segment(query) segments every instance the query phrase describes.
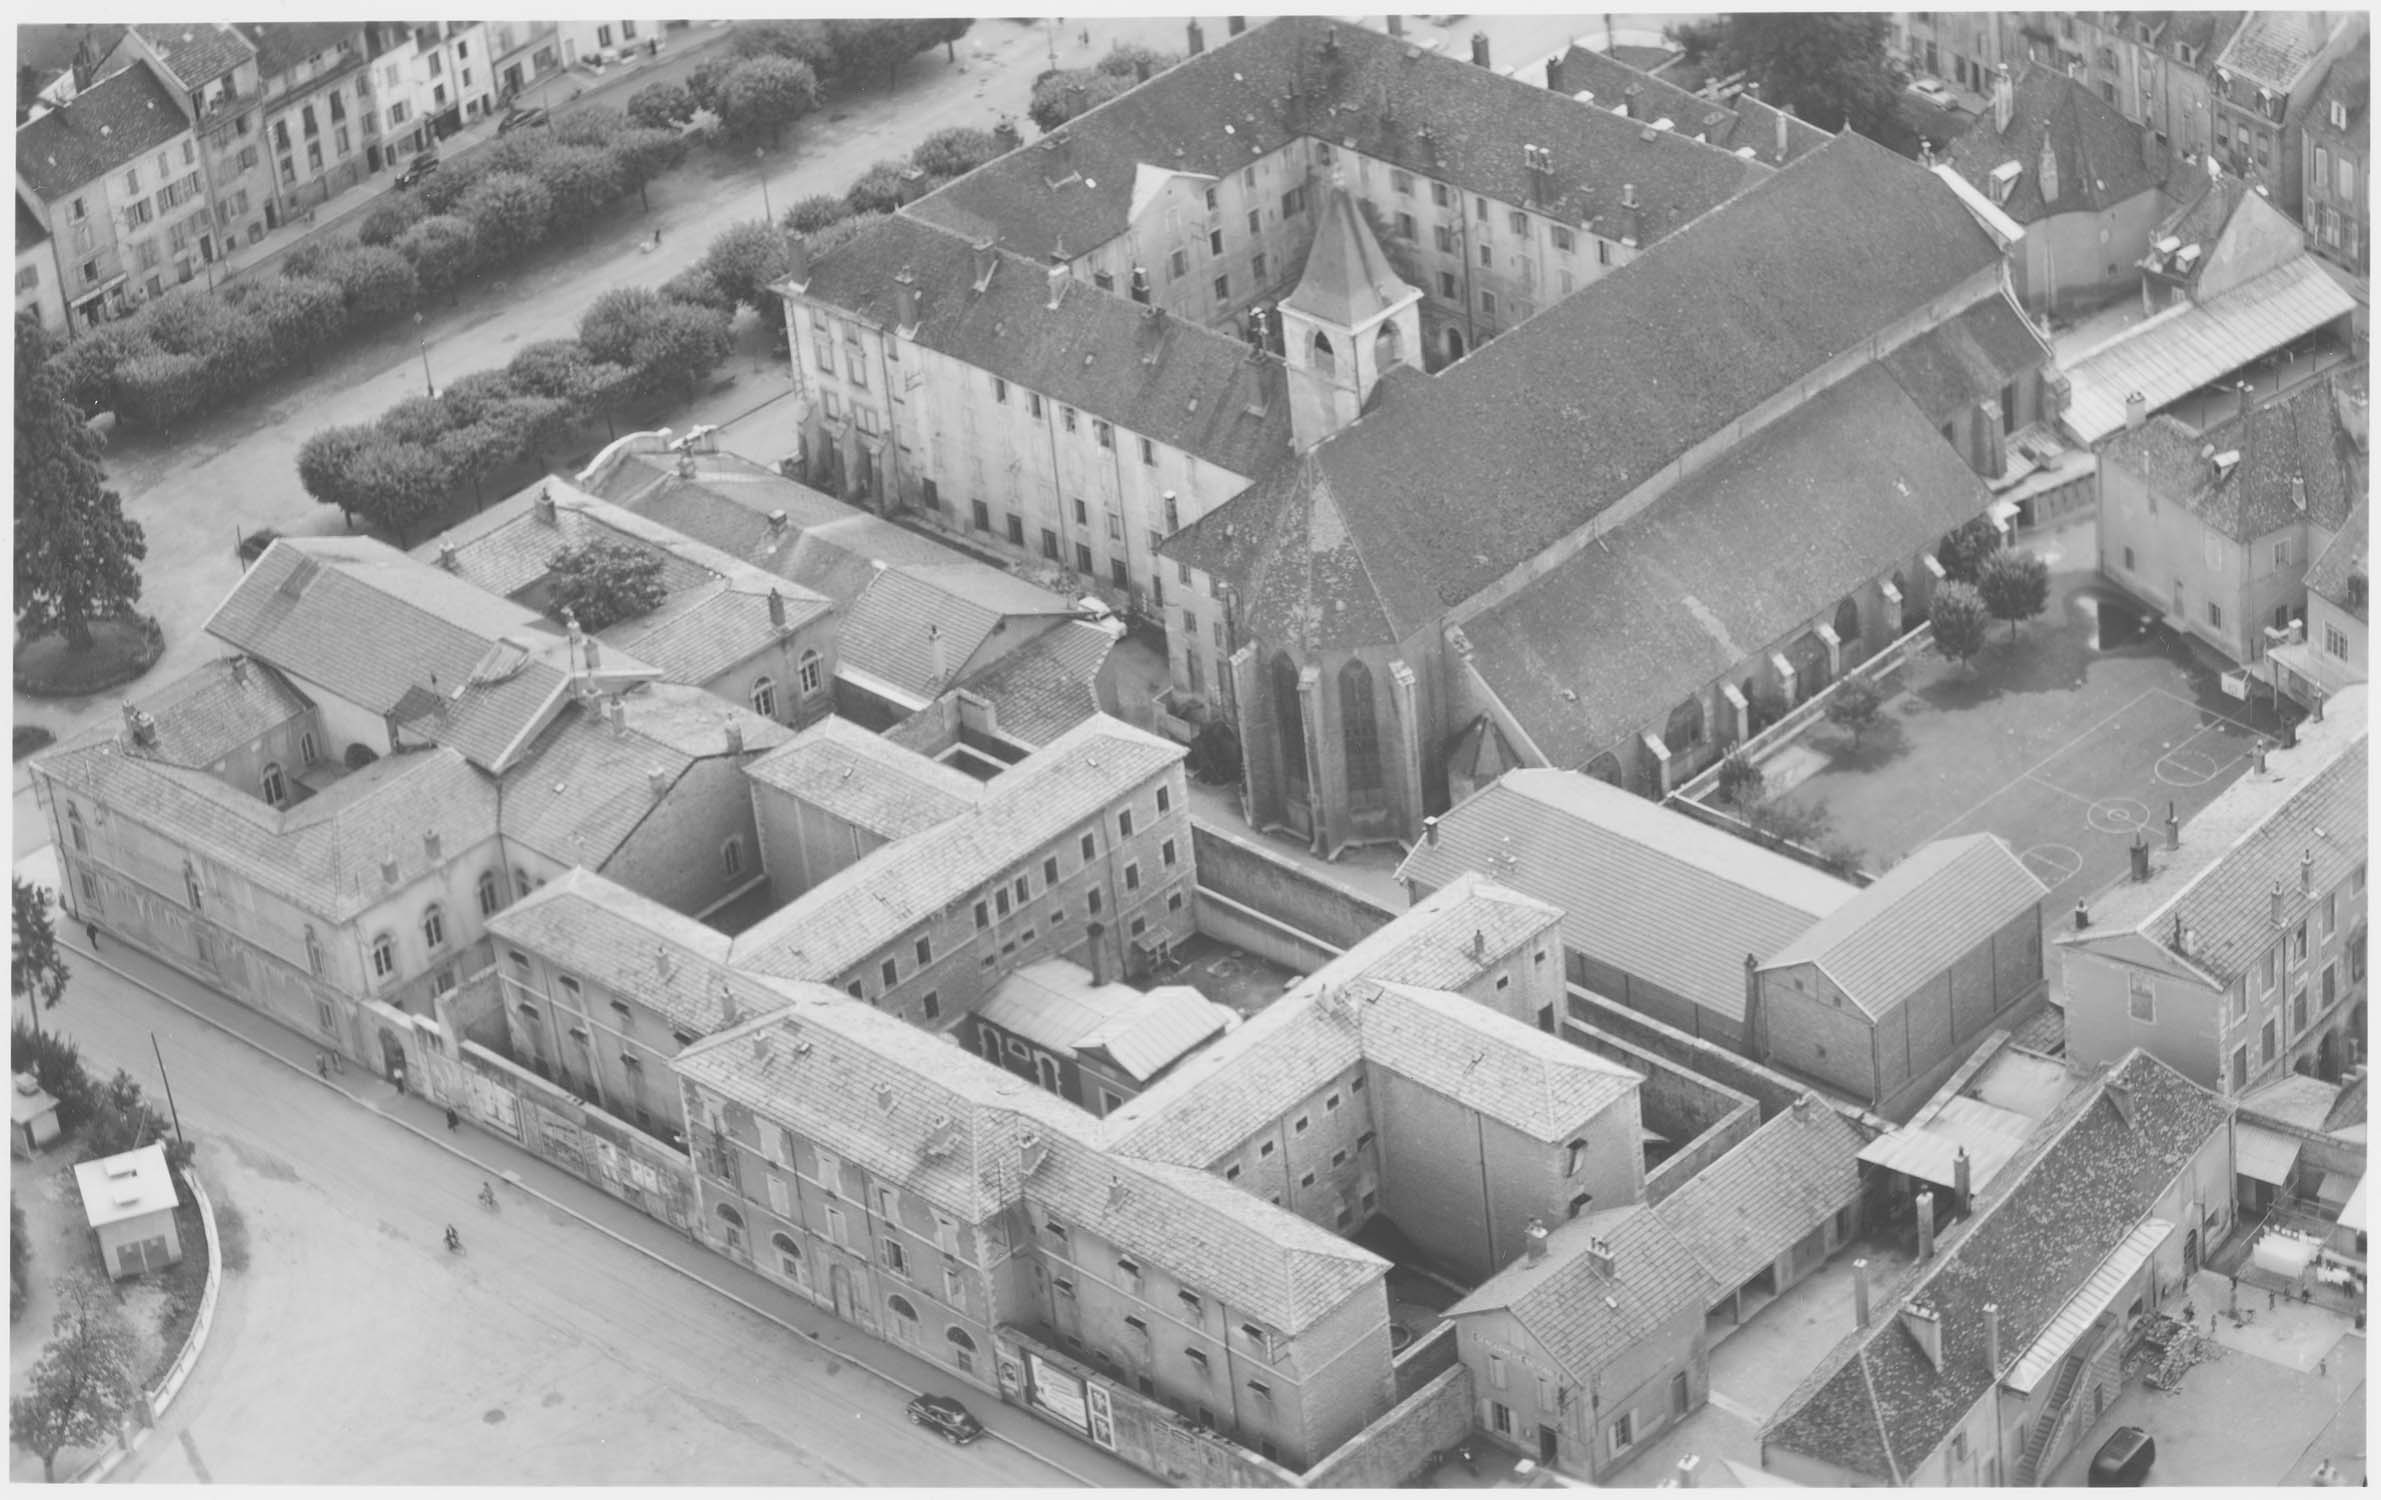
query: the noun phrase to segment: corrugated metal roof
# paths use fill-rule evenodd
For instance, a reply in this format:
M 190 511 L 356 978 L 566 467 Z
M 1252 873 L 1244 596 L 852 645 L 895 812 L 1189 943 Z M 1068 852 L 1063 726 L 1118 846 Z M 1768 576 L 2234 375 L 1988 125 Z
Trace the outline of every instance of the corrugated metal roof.
M 1953 1096 L 1928 1120 L 1905 1125 L 1869 1143 L 1858 1154 L 1859 1161 L 1948 1188 L 1957 1186 L 1956 1156 L 1964 1149 L 1968 1155 L 1970 1192 L 1980 1190 L 2022 1147 L 2035 1122 L 2024 1115 L 1963 1096 Z
M 2302 1144 L 2297 1138 L 2244 1121 L 2236 1122 L 2236 1175 L 2276 1186 L 2284 1185 L 2296 1163 Z

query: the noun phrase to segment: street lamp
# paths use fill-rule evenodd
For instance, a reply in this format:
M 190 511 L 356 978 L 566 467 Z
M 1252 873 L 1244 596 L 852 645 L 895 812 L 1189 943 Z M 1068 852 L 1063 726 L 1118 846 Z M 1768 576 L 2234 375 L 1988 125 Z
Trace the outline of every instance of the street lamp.
M 759 176 L 764 205 L 764 217 L 767 222 L 774 223 L 774 216 L 770 204 L 765 159 L 765 148 L 756 145 L 754 153 L 756 161 L 756 171 Z
M 426 396 L 435 400 L 436 392 L 428 357 L 426 333 L 422 332 L 424 321 L 424 315 L 418 311 L 412 316 L 417 329 L 417 342 L 420 351 L 425 380 Z

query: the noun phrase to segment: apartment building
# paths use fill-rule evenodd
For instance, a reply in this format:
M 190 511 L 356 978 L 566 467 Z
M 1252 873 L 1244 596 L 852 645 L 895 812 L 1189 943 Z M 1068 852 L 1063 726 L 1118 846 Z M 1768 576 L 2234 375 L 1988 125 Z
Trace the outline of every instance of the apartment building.
M 2370 87 L 2369 38 L 2359 36 L 2354 47 L 2330 64 L 2302 120 L 2300 148 L 2302 209 L 2299 217 L 2316 254 L 2361 277 L 2370 269 Z
M 69 327 L 86 330 L 128 311 L 139 298 L 161 294 L 170 281 L 187 282 L 204 270 L 199 241 L 213 236 L 196 136 L 174 93 L 144 57 L 77 92 L 69 102 L 37 113 L 17 130 L 18 196 L 51 235 Z
M 555 29 L 564 67 L 583 66 L 599 69 L 635 53 L 646 53 L 658 49 L 665 24 L 657 20 L 573 20 L 560 22 Z
M 494 104 L 496 85 L 484 22 L 382 23 L 367 33 L 367 52 L 373 73 L 367 87 L 379 111 L 381 152 L 378 167 L 399 163 L 487 112 Z M 367 150 L 367 170 L 377 170 Z
M 387 163 L 381 147 L 381 114 L 372 90 L 372 32 L 363 22 L 254 23 L 244 28 L 257 49 L 265 139 L 272 163 L 270 223 L 277 225 L 357 183 Z
M 275 222 L 267 212 L 273 188 L 260 143 L 265 119 L 259 108 L 262 77 L 258 47 L 240 28 L 219 22 L 130 26 L 102 66 L 105 71 L 127 66 L 136 58 L 147 62 L 176 94 L 200 144 L 200 195 L 208 205 L 215 222 L 194 238 L 201 261 L 211 261 L 240 245 L 255 243 Z
M 2367 21 L 2363 12 L 2249 12 L 2217 56 L 2214 72 L 2215 151 L 2228 169 L 2267 190 L 2284 213 L 2303 223 L 2304 125 L 2331 65 L 2366 35 Z
M 560 51 L 560 23 L 552 21 L 492 21 L 487 23 L 492 72 L 497 84 L 499 108 L 512 102 L 524 89 L 549 81 L 566 66 Z
M 63 340 L 69 333 L 56 247 L 42 219 L 26 201 L 21 190 L 15 206 L 15 309 L 19 316 L 30 314 L 52 335 Z
M 2293 628 L 2289 639 L 2267 647 L 2268 681 L 2303 707 L 2310 708 L 2369 678 L 2369 573 L 2368 569 L 2369 501 L 2360 499 L 2343 527 L 2318 554 L 2306 573 L 2307 608 L 2303 632 Z
M 2137 841 L 2130 876 L 2079 909 L 2076 927 L 2056 937 L 2069 1057 L 2103 1063 L 2139 1047 L 2202 1087 L 2232 1098 L 2298 1071 L 2332 1080 L 2369 1051 L 2365 1006 L 2367 785 L 2365 688 L 2347 688 L 2294 731 L 2296 743 L 2258 752 L 2259 764 L 2184 824 L 2169 816 L 2163 843 Z
M 2026 60 L 2051 67 L 2087 85 L 2129 121 L 2148 127 L 2171 167 L 2196 166 L 2216 145 L 2217 101 L 2222 89 L 2215 78 L 2215 60 L 2241 25 L 2241 12 L 2079 12 L 2071 13 L 2001 13 L 2005 59 L 2014 71 Z

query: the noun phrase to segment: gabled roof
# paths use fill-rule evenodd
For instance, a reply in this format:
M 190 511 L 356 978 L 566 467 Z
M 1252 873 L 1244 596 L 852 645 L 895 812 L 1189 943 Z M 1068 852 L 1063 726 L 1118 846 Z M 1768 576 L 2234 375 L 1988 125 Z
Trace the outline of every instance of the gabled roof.
M 2027 225 L 2068 212 L 2104 212 L 2163 186 L 2167 154 L 2157 147 L 2145 158 L 2145 127 L 2130 122 L 2080 80 L 2039 62 L 2029 63 L 2014 84 L 2014 106 L 2008 130 L 1999 130 L 1990 111 L 1950 145 L 1946 159 L 1967 181 L 1988 194 L 2008 217 Z M 2022 169 L 2005 197 L 1993 192 L 1994 173 L 2009 162 Z M 2041 163 L 2047 148 L 2055 161 L 2056 195 L 2045 195 Z
M 529 735 L 559 709 L 569 680 L 565 641 L 541 617 L 368 538 L 279 539 L 244 575 L 207 622 L 207 633 L 365 711 L 394 716 L 409 730 L 460 750 L 475 763 L 500 772 L 522 751 Z M 614 659 L 610 666 L 633 671 L 640 663 Z
M 1025 966 L 1004 977 L 972 1014 L 978 1019 L 1062 1055 L 1104 1050 L 1132 1079 L 1144 1082 L 1226 1028 L 1233 1015 L 1187 986 L 1161 986 L 1145 992 L 1119 982 L 1098 983 L 1079 965 L 1063 959 L 1047 959 Z
M 744 771 L 754 782 L 782 792 L 889 841 L 906 838 L 960 815 L 984 799 L 986 784 L 927 757 L 894 746 L 839 717 L 829 716 L 798 734 L 778 750 L 749 762 Z
M 781 1009 L 785 998 L 763 982 L 734 974 L 721 965 L 730 940 L 701 923 L 577 864 L 496 913 L 487 924 L 494 936 L 536 952 L 567 971 L 575 971 L 651 1010 L 673 1029 L 700 1038 L 746 1017 Z
M 1634 232 L 1621 202 L 1623 184 L 1635 184 L 1645 208 L 1643 240 L 1651 244 L 1758 179 L 1768 169 L 1677 135 L 1659 133 L 1536 87 L 1361 27 L 1314 16 L 1282 16 L 1187 61 L 1079 117 L 1031 148 L 1012 152 L 901 211 L 973 234 L 993 225 L 1008 247 L 1042 263 L 1060 243 L 1079 255 L 1126 233 L 1140 164 L 1214 177 L 1237 172 L 1299 138 L 1315 138 L 1500 201 L 1525 205 L 1616 241 Z M 1555 169 L 1542 196 L 1518 148 L 1526 141 L 1551 151 Z
M 2290 1074 L 2241 1095 L 2238 1102 L 2241 1111 L 2279 1120 L 2309 1131 L 2324 1131 L 2342 1087 L 2311 1076 Z
M 2024 372 L 2048 367 L 2054 356 L 2026 316 L 2003 296 L 1981 302 L 1892 351 L 1881 361 L 1930 424 L 1937 425 L 1993 396 Z
M 1234 582 L 1252 614 L 1285 616 L 1307 608 L 1296 564 L 1258 565 L 1254 556 L 1267 546 L 1309 547 L 1308 527 L 1281 514 L 1325 488 L 1373 581 L 1390 639 L 1404 639 L 1638 489 L 1693 447 L 1798 380 L 2000 261 L 2000 250 L 1951 190 L 1924 168 L 1847 133 L 1707 214 L 1661 247 L 1586 286 L 1434 378 L 1431 401 L 1359 420 L 1166 541 L 1165 554 Z M 1867 225 L 1860 257 L 1842 254 L 1841 225 Z
M 240 23 L 240 29 L 255 48 L 261 79 L 270 80 L 347 40 L 360 55 L 363 46 L 362 21 L 335 21 L 272 23 Z
M 1348 191 L 1336 181 L 1325 191 L 1300 281 L 1281 305 L 1337 328 L 1359 328 L 1421 294 L 1398 277 Z
M 1855 894 L 1851 885 L 1578 772 L 1534 769 L 1512 772 L 1439 818 L 1437 840 L 1419 843 L 1398 869 L 1399 879 L 1435 889 L 1468 870 L 1546 901 L 1563 912 L 1562 932 L 1569 950 L 1662 986 L 1691 1002 L 1736 1019 L 1744 1012 L 1744 958 L 1774 953 Z
M 1833 134 L 1763 102 L 1753 92 L 1741 91 L 1726 99 L 1706 98 L 1634 66 L 1620 56 L 1573 43 L 1560 60 L 1562 90 L 1577 101 L 1641 122 L 1671 121 L 1670 130 L 1736 154 L 1749 149 L 1758 161 L 1775 167 L 1831 140 Z M 1785 122 L 1785 152 L 1778 152 L 1778 122 Z
M 1081 282 L 1063 281 L 1064 294 L 1055 308 L 1046 268 L 1003 249 L 994 251 L 995 270 L 980 290 L 970 236 L 899 213 L 878 220 L 812 263 L 806 284 L 782 283 L 779 291 L 890 329 L 898 321 L 899 277 L 912 276 L 919 299 L 918 345 L 1246 478 L 1257 475 L 1289 453 L 1290 429 L 1285 381 L 1278 362 L 1257 358 L 1241 340 L 1150 310 Z M 983 176 L 996 162 L 961 181 Z
M 2368 818 L 2366 687 L 2346 688 L 2328 702 L 2322 719 L 2301 722 L 2295 747 L 2268 750 L 2266 771 L 2245 774 L 2188 821 L 2173 852 L 2152 841 L 2150 879 L 2118 883 L 2090 903 L 2092 927 L 2059 934 L 2060 946 L 2088 948 L 2116 934 L 2135 934 L 2168 948 L 2223 986 L 2240 977 L 2317 904 L 2317 894 L 2333 890 L 2365 861 Z M 2312 894 L 2302 888 L 2301 861 L 2310 859 Z M 2272 893 L 2277 884 L 2282 894 L 2281 918 L 2274 920 Z M 2178 923 L 2185 940 L 2175 944 Z
M 166 763 L 204 770 L 230 753 L 253 744 L 270 731 L 312 711 L 312 702 L 267 665 L 244 658 L 220 658 L 206 662 L 139 701 L 138 707 L 151 716 L 156 732 L 155 744 L 144 752 Z
M 2346 522 L 2309 568 L 2305 580 L 2309 593 L 2322 598 L 2360 621 L 2369 620 L 2370 596 L 2368 555 L 2369 500 L 2360 497 Z
M 2283 93 L 2296 91 L 2339 29 L 2354 22 L 2345 14 L 2272 11 L 2251 11 L 2216 60 L 2219 67 L 2250 82 Z
M 257 57 L 255 46 L 233 26 L 219 22 L 136 24 L 132 29 L 180 81 L 184 88 L 194 92 Z
M 2282 528 L 2302 524 L 2334 532 L 2345 526 L 2362 493 L 2356 483 L 2354 437 L 2343 427 L 2335 389 L 2339 376 L 2304 381 L 2278 397 L 2252 401 L 2245 421 L 2238 411 L 2198 432 L 2162 413 L 2136 430 L 2120 432 L 2109 442 L 2107 463 L 2126 472 L 2147 470 L 2159 501 L 2187 507 L 2215 532 L 2251 544 Z
M 1576 1136 L 1589 1121 L 1635 1094 L 1642 1078 L 1630 1069 L 1456 994 L 1407 985 L 1377 982 L 1350 1000 L 1365 1060 L 1540 1142 L 1559 1142 Z
M 1996 835 L 1978 834 L 1936 841 L 1919 849 L 1763 962 L 1764 971 L 1810 963 L 1834 982 L 1848 1000 L 1873 1019 L 1882 1019 L 1920 986 L 1947 973 L 1959 959 L 2028 910 L 2036 908 L 2047 889 Z
M 879 570 L 865 591 L 849 605 L 840 625 L 839 663 L 925 700 L 966 677 L 978 654 L 998 631 L 1017 630 L 1028 634 L 1075 615 L 1078 608 L 1064 598 L 973 560 L 941 565 L 902 565 Z
M 1575 1382 L 1593 1383 L 1601 1370 L 1656 1335 L 1669 1320 L 1691 1310 L 1699 1317 L 1718 1289 L 1657 1212 L 1641 1204 L 1587 1215 L 1551 1228 L 1542 1259 L 1516 1261 L 1445 1311 L 1451 1321 L 1497 1309 L 1509 1311 Z M 1607 1276 L 1591 1251 L 1591 1239 L 1610 1248 L 1612 1272 Z
M 1982 1305 L 2000 1306 L 2002 1360 L 2011 1362 L 2041 1335 L 2104 1261 L 2131 1236 L 2196 1151 L 2228 1124 L 2223 1102 L 2138 1048 L 2068 1100 L 2037 1140 L 2032 1157 L 1988 1183 L 1972 1219 L 1950 1231 L 1903 1300 L 1929 1302 L 1940 1317 L 1943 1361 L 1939 1372 L 1904 1330 L 1894 1308 L 1883 1309 L 1869 1328 L 1850 1335 L 1785 1401 L 1761 1436 L 1763 1447 L 1805 1454 L 1862 1476 L 1904 1484 L 1991 1388 Z
M 65 106 L 51 109 L 19 127 L 16 144 L 18 174 L 46 204 L 62 200 L 114 170 L 156 151 L 191 129 L 177 101 L 145 59 L 136 59 L 132 64 L 82 92 Z M 94 213 L 105 211 L 103 205 L 91 205 Z
M 1048 744 L 1102 710 L 1097 695 L 1097 681 L 1118 642 L 1114 629 L 1093 621 L 1069 620 L 1008 651 L 963 680 L 964 690 L 992 705 L 998 733 L 1035 749 Z
M 1811 1231 L 1861 1195 L 1860 1153 L 1865 1134 L 1822 1100 L 1806 1095 L 1695 1175 L 1653 1209 L 1720 1292 L 1739 1287 L 1786 1254 Z
M 835 981 L 879 948 L 1015 865 L 1016 861 L 1160 775 L 1184 757 L 1184 747 L 1102 715 L 994 778 L 975 805 L 844 869 L 748 929 L 737 939 L 732 958 L 742 968 L 792 979 Z
M 1640 729 L 1655 731 L 1681 698 L 1791 634 L 1820 607 L 1856 591 L 1985 511 L 1991 498 L 1983 483 L 1885 371 L 1872 363 L 1802 404 L 1673 488 L 1645 511 L 1463 624 L 1478 674 L 1550 764 L 1578 768 Z
M 2370 128 L 2370 37 L 2360 37 L 2355 46 L 2331 64 L 2302 123 L 2319 144 L 2348 147 L 2361 171 L 2366 166 Z M 2344 129 L 2333 126 L 2330 112 L 2335 101 L 2344 108 L 2347 123 Z

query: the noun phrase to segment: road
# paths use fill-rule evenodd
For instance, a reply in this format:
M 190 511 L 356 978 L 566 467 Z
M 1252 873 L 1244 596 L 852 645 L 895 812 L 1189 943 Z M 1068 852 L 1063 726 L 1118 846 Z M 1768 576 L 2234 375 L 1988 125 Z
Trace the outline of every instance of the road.
M 210 1342 L 183 1394 L 122 1475 L 174 1483 L 1002 1485 L 1135 1482 L 1132 1471 L 979 1393 L 968 1399 L 989 1422 L 1036 1451 L 991 1437 L 961 1450 L 909 1427 L 902 1414 L 907 1391 L 860 1368 L 855 1359 L 957 1393 L 957 1382 L 846 1329 L 817 1344 L 667 1268 L 576 1217 L 507 1186 L 493 1216 L 472 1201 L 479 1182 L 510 1166 L 570 1204 L 564 1180 L 483 1134 L 443 1135 L 429 1107 L 352 1074 L 353 1099 L 182 1012 L 77 953 L 68 999 L 46 1019 L 72 1037 L 99 1071 L 125 1066 L 161 1100 L 152 1032 L 171 1071 L 172 1097 L 215 1201 L 242 1225 L 249 1264 L 229 1274 Z M 622 1207 L 613 1225 L 808 1328 L 830 1320 Z M 459 1257 L 439 1243 L 449 1221 L 466 1237 Z M 576 1197 L 617 1208 L 585 1187 Z

